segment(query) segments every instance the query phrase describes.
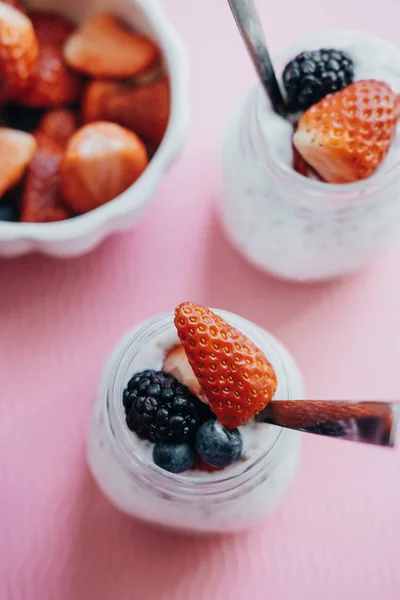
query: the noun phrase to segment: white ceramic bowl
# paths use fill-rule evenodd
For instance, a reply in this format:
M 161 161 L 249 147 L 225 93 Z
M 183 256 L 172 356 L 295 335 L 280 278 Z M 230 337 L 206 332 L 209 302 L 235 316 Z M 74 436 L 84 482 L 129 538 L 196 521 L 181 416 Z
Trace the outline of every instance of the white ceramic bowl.
M 138 221 L 149 202 L 167 168 L 180 151 L 185 141 L 189 118 L 188 93 L 189 66 L 186 51 L 177 34 L 167 19 L 158 0 L 67 0 L 31 0 L 26 3 L 33 9 L 51 10 L 69 17 L 76 22 L 82 21 L 90 14 L 97 11 L 108 11 L 120 17 L 137 30 L 146 34 L 157 42 L 163 53 L 165 69 L 169 75 L 171 88 L 171 113 L 168 127 L 162 143 L 143 174 L 128 190 L 110 202 L 89 213 L 65 221 L 41 224 L 0 222 L 0 256 L 16 256 L 35 251 L 54 256 L 65 257 L 80 255 L 91 250 L 106 237 L 113 233 L 131 228 Z

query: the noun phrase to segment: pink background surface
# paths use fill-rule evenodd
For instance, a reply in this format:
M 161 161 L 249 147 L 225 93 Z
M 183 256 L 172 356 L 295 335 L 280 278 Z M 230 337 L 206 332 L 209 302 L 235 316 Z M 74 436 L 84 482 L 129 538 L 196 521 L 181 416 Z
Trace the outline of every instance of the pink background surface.
M 110 239 L 90 255 L 64 262 L 36 256 L 0 263 L 0 599 L 5 600 L 150 600 L 251 599 L 338 599 L 394 600 L 400 597 L 400 453 L 307 437 L 298 477 L 282 505 L 258 531 L 231 537 L 195 540 L 162 534 L 119 514 L 101 495 L 86 469 L 85 440 L 92 400 L 103 362 L 111 348 L 127 328 L 186 299 L 235 311 L 270 329 L 293 351 L 304 372 L 311 397 L 342 398 L 399 398 L 400 315 L 399 248 L 394 248 L 369 270 L 349 280 L 326 285 L 294 286 L 267 278 L 244 262 L 224 241 L 214 215 L 214 204 L 219 191 L 218 153 L 221 127 L 227 105 L 239 91 L 255 79 L 225 1 L 163 0 L 167 10 L 186 41 L 192 59 L 192 124 L 185 152 L 166 177 L 147 216 L 136 231 Z M 298 2 L 264 2 L 263 17 L 272 51 L 278 50 L 298 35 L 328 24 L 363 28 L 396 42 L 400 38 L 398 0 L 380 0 L 378 8 L 367 11 L 365 1 L 336 0 L 333 9 L 320 0 Z M 180 228 L 180 245 L 176 247 L 174 229 Z

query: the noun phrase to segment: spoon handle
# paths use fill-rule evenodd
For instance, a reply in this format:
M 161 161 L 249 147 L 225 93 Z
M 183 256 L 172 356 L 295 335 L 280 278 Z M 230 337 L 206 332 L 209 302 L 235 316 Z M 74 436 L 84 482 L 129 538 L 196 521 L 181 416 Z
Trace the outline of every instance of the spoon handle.
M 400 414 L 400 402 L 385 402 L 365 401 L 361 402 L 324 400 L 299 400 L 295 401 L 273 401 L 256 417 L 257 421 L 273 424 L 290 429 L 353 441 L 381 446 L 394 447 L 396 432 Z
M 282 116 L 285 116 L 286 110 L 285 105 L 274 70 L 270 56 L 267 48 L 262 26 L 255 7 L 253 0 L 228 0 L 232 12 L 239 30 L 250 55 L 259 77 L 275 111 Z

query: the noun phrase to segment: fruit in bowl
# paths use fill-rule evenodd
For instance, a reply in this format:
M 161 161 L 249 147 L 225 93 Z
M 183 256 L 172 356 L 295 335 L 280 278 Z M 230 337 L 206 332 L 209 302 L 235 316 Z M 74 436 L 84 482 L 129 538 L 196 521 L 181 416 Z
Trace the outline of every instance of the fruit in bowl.
M 71 219 L 99 208 L 124 193 L 144 174 L 162 141 L 170 120 L 170 80 L 163 63 L 162 50 L 151 38 L 136 31 L 110 12 L 94 12 L 77 25 L 57 12 L 32 10 L 16 2 L 0 2 L 0 67 L 2 78 L 0 93 L 0 154 L 4 156 L 2 178 L 0 182 L 0 220 L 26 223 L 47 224 Z M 11 44 L 7 37 L 7 30 L 13 33 Z

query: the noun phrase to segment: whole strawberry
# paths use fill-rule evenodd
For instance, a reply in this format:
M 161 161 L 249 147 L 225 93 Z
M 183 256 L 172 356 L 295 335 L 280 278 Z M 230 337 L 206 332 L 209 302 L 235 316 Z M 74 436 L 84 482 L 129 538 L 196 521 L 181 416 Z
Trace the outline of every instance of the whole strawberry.
M 365 80 L 356 82 L 337 92 L 329 95 L 308 109 L 301 118 L 293 138 L 294 145 L 303 158 L 328 183 L 347 183 L 365 179 L 371 176 L 377 169 L 388 152 L 395 133 L 399 114 L 399 102 L 398 97 L 387 83 L 374 80 Z
M 227 323 L 223 318 L 204 307 L 187 301 L 175 310 L 175 325 L 190 364 L 209 401 L 211 409 L 225 427 L 233 429 L 245 423 L 265 408 L 274 395 L 277 384 L 276 375 L 272 366 L 258 347 L 238 330 Z

